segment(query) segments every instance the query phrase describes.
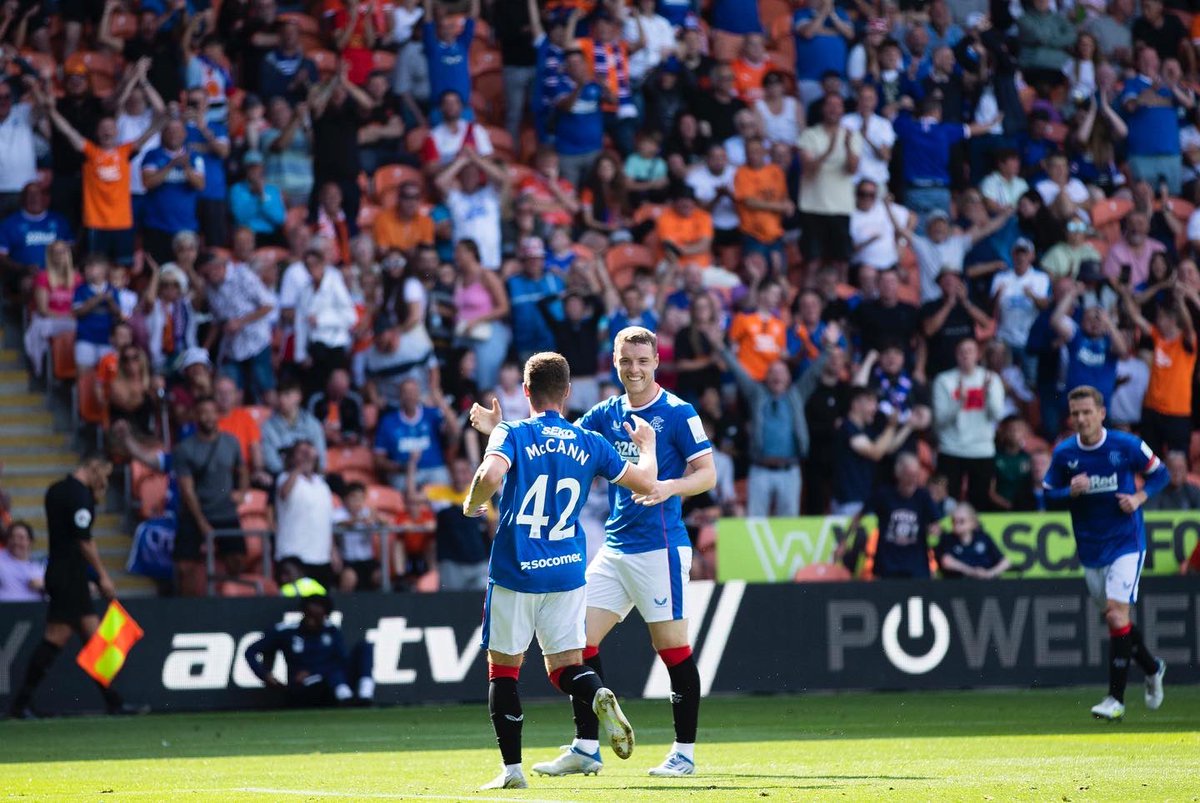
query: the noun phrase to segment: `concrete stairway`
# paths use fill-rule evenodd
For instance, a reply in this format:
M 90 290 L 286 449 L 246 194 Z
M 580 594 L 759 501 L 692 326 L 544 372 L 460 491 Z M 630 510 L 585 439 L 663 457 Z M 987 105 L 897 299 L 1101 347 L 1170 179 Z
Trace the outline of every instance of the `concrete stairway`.
M 0 462 L 4 466 L 0 484 L 11 497 L 13 519 L 25 519 L 33 525 L 36 534 L 35 551 L 44 556 L 47 545 L 44 497 L 47 487 L 74 469 L 77 456 L 70 446 L 70 434 L 56 430 L 53 411 L 47 410 L 45 396 L 28 392 L 28 378 L 23 366 L 21 354 L 16 349 L 0 349 Z M 124 569 L 131 541 L 131 532 L 125 527 L 120 513 L 100 512 L 93 526 L 93 536 L 105 564 L 122 596 L 152 596 L 155 592 L 154 583 L 146 578 L 127 574 Z

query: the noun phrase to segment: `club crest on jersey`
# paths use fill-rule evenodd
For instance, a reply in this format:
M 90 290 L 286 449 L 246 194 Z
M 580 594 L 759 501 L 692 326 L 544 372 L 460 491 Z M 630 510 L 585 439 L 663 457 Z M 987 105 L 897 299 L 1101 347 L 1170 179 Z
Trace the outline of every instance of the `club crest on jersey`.
M 542 428 L 542 433 L 545 437 L 552 438 L 557 438 L 561 440 L 568 440 L 575 439 L 576 435 L 575 431 L 567 428 L 556 426 L 547 426 Z
M 664 419 L 660 416 L 656 416 L 650 420 L 649 425 L 657 432 L 662 432 L 665 424 Z

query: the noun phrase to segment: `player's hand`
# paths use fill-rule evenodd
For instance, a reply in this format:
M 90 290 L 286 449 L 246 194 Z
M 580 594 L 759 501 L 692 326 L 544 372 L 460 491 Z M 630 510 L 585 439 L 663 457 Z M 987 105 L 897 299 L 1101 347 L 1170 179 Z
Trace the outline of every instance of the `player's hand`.
M 1090 489 L 1090 480 L 1087 474 L 1081 473 L 1076 475 L 1071 479 L 1070 488 L 1070 496 L 1075 497 L 1084 494 Z
M 635 426 L 631 428 L 627 421 L 624 425 L 625 430 L 641 453 L 654 450 L 656 446 L 656 432 L 645 420 L 636 415 L 632 416 Z
M 469 422 L 474 429 L 486 436 L 490 435 L 503 419 L 498 399 L 494 398 L 490 410 L 477 403 L 473 404 L 469 412 Z
M 111 579 L 106 575 L 99 579 L 98 584 L 100 590 L 105 599 L 112 600 L 116 598 L 117 594 L 116 588 Z
M 463 515 L 469 518 L 480 518 L 485 516 L 487 512 L 487 505 L 483 504 L 478 506 L 473 509 L 467 505 L 467 500 L 464 500 L 463 507 Z
M 645 506 L 652 506 L 660 504 L 675 495 L 669 480 L 660 480 L 655 483 L 654 489 L 649 493 L 644 495 L 633 493 L 632 498 L 635 503 Z
M 1127 514 L 1132 514 L 1144 503 L 1144 497 L 1141 493 L 1129 494 L 1117 493 L 1116 497 L 1119 506 L 1122 511 Z

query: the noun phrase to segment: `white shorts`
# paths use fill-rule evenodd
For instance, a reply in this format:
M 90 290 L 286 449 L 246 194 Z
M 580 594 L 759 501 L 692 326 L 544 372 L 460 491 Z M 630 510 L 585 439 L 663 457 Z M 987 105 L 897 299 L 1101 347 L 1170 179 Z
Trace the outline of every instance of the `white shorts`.
M 1138 590 L 1142 565 L 1144 561 L 1144 553 L 1128 553 L 1118 557 L 1112 564 L 1100 567 L 1084 567 L 1084 575 L 1090 597 L 1102 608 L 1108 599 L 1133 605 L 1137 600 Z
M 481 644 L 483 648 L 508 655 L 521 655 L 527 650 L 535 633 L 543 655 L 548 655 L 582 648 L 586 645 L 585 634 L 586 596 L 585 586 L 565 592 L 527 593 L 514 591 L 492 583 L 489 587 L 485 598 L 484 617 Z
M 613 612 L 623 620 L 635 606 L 647 623 L 687 619 L 684 591 L 689 581 L 692 556 L 692 547 L 676 547 L 640 553 L 623 553 L 604 546 L 587 569 L 587 605 Z

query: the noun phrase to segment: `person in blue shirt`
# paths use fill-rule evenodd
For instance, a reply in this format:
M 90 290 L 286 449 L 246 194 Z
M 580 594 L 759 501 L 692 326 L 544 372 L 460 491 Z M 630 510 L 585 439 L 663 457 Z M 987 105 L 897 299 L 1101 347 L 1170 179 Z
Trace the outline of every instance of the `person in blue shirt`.
M 566 17 L 560 13 L 550 15 L 543 24 L 537 0 L 527 0 L 529 6 L 528 11 L 536 56 L 534 88 L 532 92 L 532 105 L 535 129 L 538 143 L 553 144 L 553 132 L 550 124 L 555 100 L 560 95 L 559 82 L 563 74 L 566 51 L 575 38 L 575 32 L 581 11 L 576 5 Z
M 39 183 L 29 183 L 21 191 L 21 208 L 0 222 L 0 262 L 9 280 L 19 276 L 31 277 L 46 264 L 46 248 L 56 240 L 73 242 L 73 234 L 70 225 L 64 217 L 57 212 L 48 209 L 50 195 Z
M 795 12 L 792 25 L 795 35 L 795 46 L 797 89 L 801 101 L 805 107 L 822 96 L 821 79 L 827 71 L 833 71 L 841 76 L 845 76 L 849 42 L 855 37 L 853 24 L 845 11 L 835 6 L 834 0 L 815 0 L 810 7 L 801 8 Z
M 422 403 L 420 382 L 409 378 L 400 385 L 400 408 L 387 410 L 379 420 L 374 444 L 376 469 L 390 475 L 391 485 L 404 492 L 412 484 L 419 488 L 427 484 L 450 485 L 450 478 L 443 448 L 443 437 L 448 441 L 456 440 L 459 430 L 458 418 L 440 393 L 436 398 L 437 406 L 427 406 Z
M 1066 344 L 1068 356 L 1065 387 L 1067 393 L 1081 386 L 1095 387 L 1100 393 L 1104 404 L 1108 404 L 1116 387 L 1117 363 L 1129 354 L 1130 348 L 1127 339 L 1103 307 L 1095 304 L 1083 310 L 1080 323 L 1075 321 L 1074 313 L 1079 294 L 1078 287 L 1073 284 L 1058 302 L 1051 320 L 1051 326 Z
M 1153 47 L 1143 47 L 1137 53 L 1138 74 L 1125 82 L 1118 100 L 1128 128 L 1127 144 L 1129 167 L 1134 177 L 1156 183 L 1161 179 L 1166 181 L 1171 195 L 1179 195 L 1182 183 L 1182 170 L 1178 106 L 1190 108 L 1194 101 L 1187 97 L 1178 85 L 1172 85 L 1163 79 L 1160 68 L 1160 57 Z
M 245 650 L 245 658 L 250 669 L 268 688 L 284 690 L 288 707 L 303 707 L 348 704 L 356 700 L 367 704 L 374 694 L 372 645 L 364 640 L 352 653 L 347 651 L 342 631 L 328 619 L 333 611 L 333 601 L 324 593 L 301 596 L 299 607 L 301 617 L 298 623 L 282 622 Z M 278 653 L 283 655 L 287 669 L 286 683 L 277 679 L 272 672 L 275 657 Z M 280 566 L 280 577 L 284 579 L 285 565 Z
M 905 111 L 898 116 L 894 123 L 895 132 L 903 153 L 903 165 L 904 205 L 923 218 L 935 210 L 946 210 L 950 208 L 951 163 L 951 149 L 957 142 L 985 133 L 1001 121 L 1001 117 L 985 122 L 967 125 L 942 122 L 942 103 L 939 97 L 928 97 L 920 104 L 920 117 L 916 119 L 909 113 L 913 107 L 911 99 L 904 97 L 900 104 Z
M 226 168 L 226 160 L 230 153 L 230 139 L 225 123 L 210 120 L 208 95 L 203 88 L 188 90 L 184 115 L 186 126 L 186 143 L 191 153 L 201 155 L 203 159 L 205 183 L 198 196 L 197 205 L 198 231 L 203 234 L 207 243 L 214 245 L 222 245 L 228 242 L 228 219 Z
M 82 370 L 93 368 L 101 358 L 113 350 L 110 341 L 113 326 L 121 319 L 121 309 L 117 290 L 109 281 L 109 261 L 102 255 L 88 255 L 83 267 L 84 280 L 74 291 L 72 311 L 76 319 L 76 335 L 74 350 L 76 366 Z
M 283 231 L 287 210 L 279 187 L 266 183 L 264 173 L 264 162 L 262 154 L 256 151 L 249 151 L 243 159 L 244 180 L 235 184 L 230 191 L 230 211 L 236 226 L 248 228 L 255 233 L 256 243 L 260 245 L 284 245 Z
M 609 90 L 596 81 L 593 71 L 582 50 L 572 49 L 565 54 L 564 73 L 558 83 L 558 94 L 554 101 L 555 114 L 555 149 L 559 156 L 559 174 L 577 188 L 582 186 L 603 146 L 604 126 L 602 102 L 612 99 Z
M 660 436 L 655 447 L 659 480 L 649 492 L 610 485 L 609 501 L 612 512 L 605 526 L 605 545 L 587 571 L 587 616 L 585 662 L 599 675 L 604 674 L 598 648 L 604 637 L 636 607 L 650 629 L 651 641 L 667 669 L 671 683 L 675 742 L 666 760 L 649 774 L 661 776 L 691 775 L 695 772 L 694 754 L 700 698 L 700 677 L 689 643 L 685 589 L 689 577 L 692 551 L 682 515 L 682 498 L 704 494 L 717 484 L 711 445 L 695 409 L 654 381 L 659 362 L 656 335 L 642 327 L 629 327 L 616 335 L 614 363 L 626 393 L 599 403 L 580 419 L 579 426 L 606 439 L 623 456 L 647 458 L 646 449 L 629 436 L 628 424 L 644 418 Z M 533 766 L 538 773 L 553 775 L 595 772 L 601 767 L 599 755 L 593 751 L 597 730 L 586 728 L 576 719 L 576 739 L 556 760 Z M 489 411 L 475 404 L 470 413 L 471 424 L 486 435 L 500 424 L 499 405 Z
M 636 464 L 627 462 L 605 437 L 567 421 L 562 415 L 570 389 L 570 369 L 565 358 L 555 353 L 538 353 L 526 362 L 523 381 L 532 417 L 518 422 L 495 422 L 486 451 L 462 506 L 467 516 L 486 515 L 486 502 L 502 487 L 498 522 L 489 569 L 489 585 L 485 600 L 482 645 L 489 653 L 489 709 L 504 763 L 503 772 L 483 789 L 528 787 L 521 766 L 522 711 L 516 682 L 526 649 L 536 632 L 552 685 L 571 697 L 577 729 L 590 729 L 590 741 L 578 754 L 594 774 L 601 767 L 598 738 L 601 721 L 617 756 L 629 758 L 635 737 L 612 692 L 603 686 L 599 672 L 584 664 L 586 536 L 577 523 L 595 477 L 602 477 L 631 493 L 652 494 L 657 484 L 656 433 L 651 422 L 636 417 L 619 425 L 629 447 L 624 454 L 637 456 Z M 494 402 L 490 415 L 499 416 L 499 404 Z
M 539 303 L 546 298 L 555 299 L 566 290 L 561 276 L 545 271 L 545 246 L 540 238 L 529 237 L 522 240 L 519 253 L 522 270 L 508 279 L 507 286 L 511 307 L 513 330 L 513 343 L 519 359 L 523 361 L 536 352 L 553 350 L 556 344 L 554 333 L 539 308 Z M 555 301 L 550 312 L 556 320 L 562 320 L 562 304 Z
M 910 453 L 903 453 L 896 458 L 894 470 L 894 483 L 879 485 L 861 511 L 853 517 L 846 532 L 857 533 L 859 521 L 864 514 L 875 514 L 878 533 L 874 555 L 873 574 L 879 578 L 930 578 L 929 554 L 930 540 L 938 535 L 941 512 L 927 489 L 921 486 L 921 468 L 918 458 Z
M 1011 562 L 982 527 L 975 510 L 969 503 L 959 501 L 951 516 L 951 532 L 942 534 L 935 550 L 943 578 L 951 579 L 971 578 L 976 579 L 992 579 L 998 577 L 1011 566 Z
M 1150 653 L 1138 628 L 1131 623 L 1130 608 L 1136 602 L 1146 543 L 1142 506 L 1169 483 L 1169 474 L 1149 446 L 1136 435 L 1103 427 L 1106 411 L 1102 394 L 1095 387 L 1079 386 L 1068 394 L 1069 417 L 1077 434 L 1056 445 L 1043 484 L 1048 506 L 1069 509 L 1079 561 L 1083 566 L 1089 595 L 1103 609 L 1110 634 L 1109 694 L 1090 711 L 1097 718 L 1112 720 L 1124 717 L 1124 697 L 1130 661 L 1134 660 L 1146 675 L 1145 703 L 1148 709 L 1156 710 L 1162 704 L 1165 663 Z M 1138 490 L 1134 479 L 1138 473 L 1145 477 L 1142 490 Z
M 455 32 L 459 21 L 440 7 L 435 15 L 434 0 L 424 0 L 425 13 L 422 34 L 425 53 L 429 66 L 430 98 L 441 98 L 446 91 L 455 91 L 461 98 L 465 108 L 470 108 L 470 95 L 472 85 L 469 68 L 469 53 L 480 11 L 480 0 L 471 0 L 469 11 L 460 31 Z M 436 113 L 431 121 L 435 124 L 440 121 Z
M 149 151 L 142 161 L 142 177 L 147 192 L 144 213 L 143 243 L 145 248 L 156 261 L 163 265 L 174 258 L 173 241 L 175 234 L 183 230 L 198 231 L 197 204 L 200 192 L 205 186 L 205 164 L 202 156 L 189 150 L 186 141 L 187 132 L 183 121 L 173 120 L 163 128 L 160 146 Z

